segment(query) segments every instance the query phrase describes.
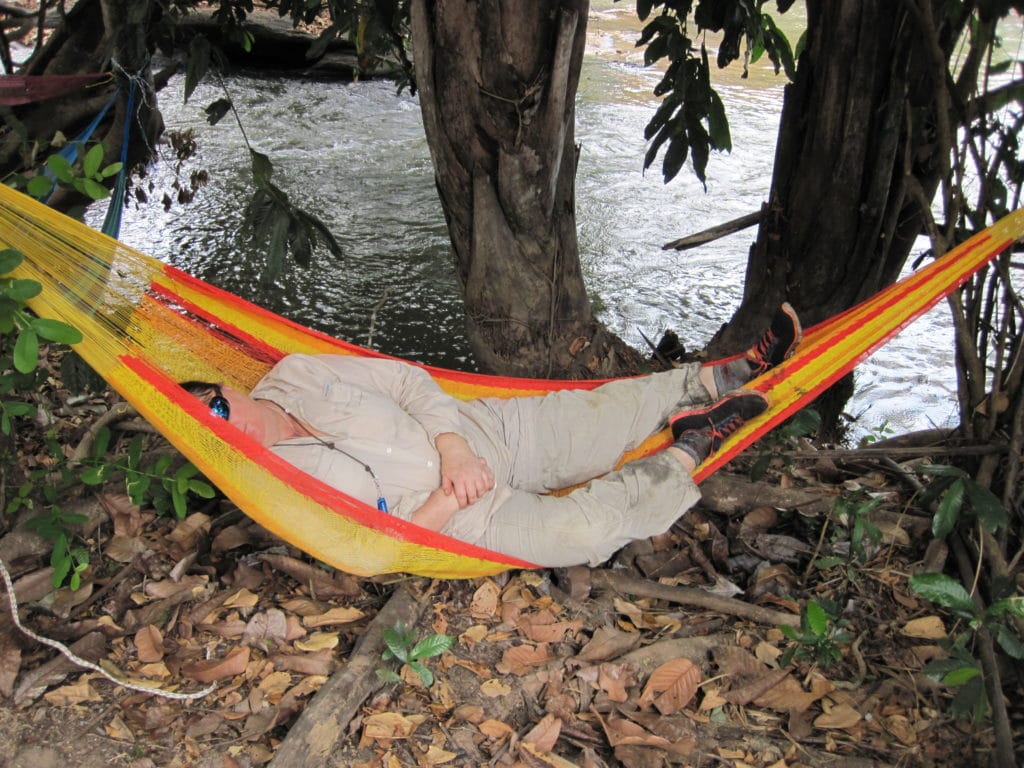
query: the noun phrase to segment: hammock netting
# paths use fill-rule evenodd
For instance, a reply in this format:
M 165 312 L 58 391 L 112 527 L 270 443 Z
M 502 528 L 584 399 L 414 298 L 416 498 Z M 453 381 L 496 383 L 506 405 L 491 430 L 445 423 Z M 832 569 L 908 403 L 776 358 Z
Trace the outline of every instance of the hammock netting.
M 256 523 L 322 561 L 358 576 L 400 572 L 443 578 L 476 577 L 532 564 L 447 537 L 386 515 L 303 473 L 216 416 L 176 384 L 185 380 L 217 381 L 247 392 L 283 355 L 296 352 L 386 356 L 308 329 L 170 267 L 0 184 L 0 248 L 15 248 L 27 257 L 13 276 L 40 281 L 44 291 L 29 303 L 33 312 L 75 325 L 85 336 L 75 351 Z M 747 385 L 768 393 L 772 403 L 768 411 L 742 428 L 694 474 L 698 483 L 826 389 L 873 351 L 1024 234 L 1024 208 L 1008 216 L 931 264 L 859 305 L 808 330 L 795 357 Z M 593 388 L 602 382 L 538 380 L 492 376 L 425 367 L 445 391 L 458 398 L 529 396 L 564 388 Z M 666 429 L 623 458 L 627 462 L 665 447 L 671 438 Z

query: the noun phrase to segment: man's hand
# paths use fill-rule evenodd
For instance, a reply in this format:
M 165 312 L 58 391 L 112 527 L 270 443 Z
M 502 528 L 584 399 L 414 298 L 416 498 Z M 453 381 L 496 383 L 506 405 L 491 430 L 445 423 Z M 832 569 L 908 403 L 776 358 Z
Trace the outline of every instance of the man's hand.
M 479 500 L 482 496 L 494 488 L 494 474 L 485 460 L 474 453 L 465 439 L 460 434 L 448 432 L 440 434 L 435 438 L 435 445 L 441 458 L 441 489 L 448 497 L 454 494 L 460 509 Z

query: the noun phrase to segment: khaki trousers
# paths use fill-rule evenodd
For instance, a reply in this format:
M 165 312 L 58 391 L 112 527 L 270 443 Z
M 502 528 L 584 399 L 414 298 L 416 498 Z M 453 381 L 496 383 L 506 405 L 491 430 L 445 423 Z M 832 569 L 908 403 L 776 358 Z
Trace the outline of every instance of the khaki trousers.
M 497 487 L 490 503 L 473 505 L 459 512 L 444 531 L 452 536 L 544 566 L 554 567 L 585 563 L 599 565 L 628 542 L 662 533 L 700 498 L 693 480 L 674 458 L 664 452 L 632 462 L 612 472 L 622 455 L 665 426 L 668 416 L 681 409 L 707 404 L 711 397 L 698 379 L 699 364 L 689 364 L 675 370 L 611 382 L 593 390 L 566 390 L 535 398 L 483 399 L 460 404 L 471 443 L 494 469 Z M 545 495 L 550 491 L 589 482 L 565 496 Z

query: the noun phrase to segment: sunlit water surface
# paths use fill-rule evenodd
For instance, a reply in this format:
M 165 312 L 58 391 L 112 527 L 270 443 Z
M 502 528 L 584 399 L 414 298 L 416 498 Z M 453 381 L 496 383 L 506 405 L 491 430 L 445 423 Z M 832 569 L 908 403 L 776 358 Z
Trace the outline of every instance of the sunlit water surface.
M 217 85 L 205 84 L 183 105 L 181 76 L 158 95 L 168 129 L 194 128 L 199 144 L 198 156 L 187 166 L 207 168 L 212 179 L 191 204 L 164 210 L 157 200 L 173 179 L 173 161 L 165 146 L 149 177 L 155 187 L 154 202 L 127 210 L 120 238 L 131 245 L 298 322 L 363 345 L 373 322 L 372 346 L 387 353 L 445 367 L 476 369 L 463 329 L 463 307 L 451 271 L 451 247 L 437 195 L 417 100 L 386 82 L 350 84 L 299 81 L 274 77 L 236 76 L 225 81 L 254 148 L 272 157 L 275 181 L 300 206 L 320 216 L 340 240 L 345 253 L 341 262 L 321 253 L 309 269 L 291 265 L 272 287 L 259 286 L 263 257 L 242 228 L 243 209 L 251 191 L 247 152 L 237 127 L 229 118 L 212 127 L 205 122 L 201 107 L 225 94 Z M 675 328 L 688 348 L 698 348 L 730 317 L 740 302 L 746 254 L 755 233 L 753 228 L 687 252 L 662 251 L 663 243 L 757 210 L 768 193 L 784 81 L 764 65 L 754 67 L 748 81 L 733 77 L 718 85 L 730 118 L 734 150 L 710 159 L 707 191 L 687 169 L 666 186 L 657 167 L 643 174 L 644 127 L 657 105 L 650 91 L 661 75 L 645 67 L 628 31 L 632 9 L 607 2 L 592 13 L 589 49 L 578 93 L 577 138 L 582 147 L 577 183 L 577 211 L 580 245 L 587 284 L 604 323 L 638 347 L 644 347 L 640 331 L 655 339 L 665 328 Z M 857 368 L 857 393 L 849 411 L 859 417 L 853 436 L 886 428 L 899 432 L 952 423 L 956 416 L 951 322 L 942 303 Z M 89 214 L 94 226 L 103 218 L 102 205 Z

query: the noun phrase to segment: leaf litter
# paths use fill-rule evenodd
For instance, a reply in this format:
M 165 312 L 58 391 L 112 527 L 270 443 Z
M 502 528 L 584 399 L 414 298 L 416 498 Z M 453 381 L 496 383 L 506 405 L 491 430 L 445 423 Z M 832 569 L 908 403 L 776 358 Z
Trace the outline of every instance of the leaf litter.
M 363 579 L 328 569 L 269 534 L 222 500 L 179 521 L 134 506 L 114 489 L 83 496 L 72 505 L 91 520 L 80 532 L 93 553 L 80 590 L 51 589 L 44 547 L 7 521 L 0 553 L 12 572 L 22 620 L 36 632 L 66 644 L 110 672 L 173 692 L 190 692 L 212 682 L 216 689 L 200 701 L 176 701 L 119 687 L 16 632 L 8 617 L 0 625 L 0 694 L 3 698 L 1 765 L 48 751 L 80 765 L 239 767 L 269 765 L 320 688 L 353 662 L 360 639 L 399 585 L 414 590 L 425 611 L 412 631 L 418 639 L 439 632 L 455 639 L 449 651 L 424 661 L 435 677 L 429 689 L 406 667 L 398 683 L 380 684 L 357 705 L 332 746 L 334 764 L 363 768 L 406 766 L 651 767 L 678 765 L 780 766 L 945 765 L 991 749 L 991 733 L 946 715 L 951 691 L 921 674 L 926 661 L 942 656 L 951 621 L 912 594 L 906 580 L 923 558 L 921 521 L 902 513 L 902 490 L 872 476 L 871 488 L 887 493 L 881 539 L 856 567 L 811 568 L 812 558 L 826 554 L 809 521 L 789 510 L 759 506 L 726 515 L 710 506 L 697 507 L 666 534 L 626 548 L 609 567 L 669 588 L 699 588 L 723 601 L 719 610 L 610 589 L 586 569 L 516 572 L 476 580 L 435 581 L 394 576 Z M 736 601 L 795 615 L 808 598 L 838 603 L 853 633 L 834 665 L 803 658 L 783 667 L 779 659 L 793 643 L 774 623 L 739 616 L 726 609 Z M 810 470 L 782 471 L 783 485 L 833 489 Z

